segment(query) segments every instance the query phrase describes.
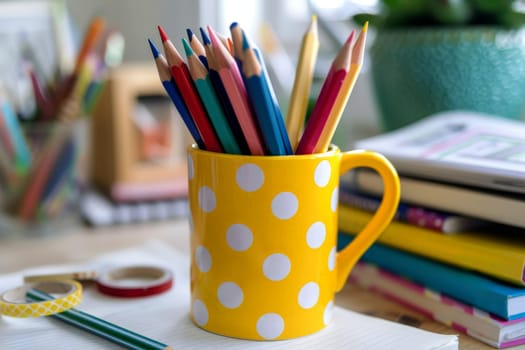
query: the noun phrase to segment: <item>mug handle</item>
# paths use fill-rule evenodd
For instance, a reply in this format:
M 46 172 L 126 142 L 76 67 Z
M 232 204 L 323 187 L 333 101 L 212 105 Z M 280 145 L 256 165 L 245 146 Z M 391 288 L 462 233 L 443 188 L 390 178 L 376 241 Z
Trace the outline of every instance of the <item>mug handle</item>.
M 384 186 L 384 191 L 382 200 L 377 210 L 372 218 L 356 237 L 343 249 L 336 255 L 336 279 L 335 292 L 340 291 L 343 287 L 351 270 L 358 260 L 376 240 L 392 220 L 396 212 L 400 197 L 400 185 L 398 176 L 396 170 L 387 158 L 380 154 L 372 151 L 358 150 L 341 153 L 340 176 L 352 168 L 363 167 L 368 167 L 373 169 L 381 176 Z

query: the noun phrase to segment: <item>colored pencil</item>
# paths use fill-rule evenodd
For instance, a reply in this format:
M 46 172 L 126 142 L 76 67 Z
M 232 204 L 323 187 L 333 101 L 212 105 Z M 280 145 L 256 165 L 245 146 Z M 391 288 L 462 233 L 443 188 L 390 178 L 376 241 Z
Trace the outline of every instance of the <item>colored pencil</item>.
M 243 154 L 249 154 L 251 153 L 247 142 L 245 138 L 241 127 L 239 121 L 236 116 L 231 102 L 220 77 L 217 66 L 210 40 L 208 36 L 203 28 L 199 28 L 201 35 L 208 62 L 209 76 L 218 97 L 221 103 L 222 107 L 231 129 Z
M 166 58 L 162 55 L 154 44 L 152 40 L 148 39 L 149 44 L 155 61 L 159 77 L 165 90 L 175 106 L 188 130 L 194 140 L 201 149 L 206 149 L 205 145 L 193 120 L 177 89 L 170 72 Z
M 30 67 L 28 70 L 29 75 L 36 104 L 40 111 L 42 119 L 46 120 L 51 118 L 53 114 L 53 107 L 49 99 L 43 86 L 36 73 L 34 68 Z
M 237 119 L 249 148 L 250 154 L 255 155 L 261 155 L 265 154 L 265 148 L 253 115 L 244 84 L 238 67 L 234 59 L 229 52 L 219 40 L 215 34 L 212 28 L 208 26 L 208 30 L 214 57 L 218 72 L 226 92 L 231 103 Z
M 187 31 L 188 40 L 190 45 L 192 49 L 198 57 L 199 59 L 205 67 L 207 69 L 209 68 L 208 65 L 206 54 L 204 47 L 202 44 L 190 29 L 189 28 L 185 31 Z
M 249 48 L 244 48 L 243 68 L 243 72 L 249 97 L 252 105 L 269 154 L 272 155 L 285 155 L 286 152 L 279 128 L 276 122 L 275 110 L 272 98 L 266 82 L 263 77 L 261 66 L 253 49 Z
M 97 41 L 104 30 L 106 24 L 104 19 L 100 17 L 95 17 L 91 21 L 87 30 L 84 36 L 79 52 L 78 52 L 74 69 L 74 73 L 78 74 L 84 63 L 86 58 L 91 50 L 95 47 Z
M 243 33 L 242 29 L 237 22 L 233 22 L 230 26 L 230 31 L 232 39 L 233 55 L 238 65 L 240 70 L 242 70 L 243 46 Z
M 1 112 L 0 117 L 2 117 L 6 135 L 2 135 L 8 137 L 3 140 L 9 145 L 6 149 L 11 152 L 14 160 L 15 170 L 19 173 L 25 173 L 29 168 L 33 158 L 28 144 L 18 117 L 12 107 L 7 100 L 3 100 L 0 97 L 0 108 Z
M 242 62 L 244 54 L 244 46 L 250 46 L 254 51 L 261 66 L 262 70 L 261 76 L 264 81 L 268 82 L 267 86 L 270 91 L 272 100 L 274 104 L 276 119 L 279 123 L 278 126 L 286 150 L 286 154 L 293 154 L 293 152 L 284 123 L 285 122 L 280 122 L 282 120 L 282 116 L 278 101 L 272 85 L 269 78 L 264 62 L 263 56 L 257 47 L 249 44 L 247 38 L 246 34 L 237 22 L 233 22 L 230 26 L 230 31 L 233 39 L 232 44 L 235 59 L 239 68 L 242 72 Z
M 319 46 L 318 30 L 317 25 L 317 16 L 312 16 L 311 22 L 302 40 L 297 67 L 296 69 L 294 83 L 290 99 L 290 102 L 286 118 L 286 127 L 293 149 L 295 150 L 299 141 L 302 130 L 304 125 L 313 77 Z
M 187 41 L 183 39 L 183 44 L 186 54 L 190 73 L 201 98 L 219 138 L 219 140 L 226 153 L 237 154 L 241 154 L 241 151 L 229 126 L 221 105 L 219 100 L 214 90 L 206 68 L 202 62 L 197 58 Z
M 309 154 L 313 153 L 316 145 L 327 122 L 337 97 L 341 93 L 344 81 L 349 71 L 352 48 L 352 34 L 340 50 L 332 63 L 330 70 L 321 90 L 320 95 L 315 104 L 305 128 L 296 149 L 296 154 Z
M 152 339 L 89 314 L 74 308 L 72 308 L 62 312 L 53 314 L 50 316 L 73 326 L 86 331 L 120 345 L 130 349 L 153 350 L 170 350 L 172 347 Z M 35 289 L 30 289 L 26 294 L 26 300 L 34 302 L 44 301 L 54 299 L 51 295 Z
M 328 120 L 314 149 L 314 153 L 325 152 L 328 148 L 341 118 L 349 97 L 352 91 L 362 66 L 365 50 L 366 37 L 368 26 L 368 22 L 366 22 L 363 27 L 352 50 L 350 69 L 343 83 L 342 92 L 336 99 Z
M 64 123 L 60 123 L 54 126 L 47 137 L 39 158 L 33 163 L 22 192 L 15 204 L 16 215 L 23 221 L 29 221 L 33 219 L 46 185 L 49 181 L 52 173 L 57 161 L 60 151 L 65 145 L 70 137 L 70 128 L 68 124 Z
M 193 83 L 187 66 L 173 44 L 159 24 L 158 29 L 163 45 L 166 58 L 171 70 L 171 73 L 179 92 L 189 111 L 195 123 L 207 150 L 215 152 L 222 152 L 223 150 L 207 114 L 204 108 Z
M 250 44 L 250 43 L 245 32 L 241 29 L 243 44 L 242 50 L 251 49 L 255 55 L 260 65 L 261 69 L 261 79 L 263 83 L 266 87 L 264 88 L 269 91 L 274 110 L 272 117 L 273 122 L 277 127 L 282 140 L 285 151 L 284 155 L 292 155 L 293 151 L 286 129 L 281 111 L 276 94 L 274 90 L 267 70 L 264 62 L 264 58 L 261 52 L 257 46 Z M 240 55 L 244 56 L 244 53 Z

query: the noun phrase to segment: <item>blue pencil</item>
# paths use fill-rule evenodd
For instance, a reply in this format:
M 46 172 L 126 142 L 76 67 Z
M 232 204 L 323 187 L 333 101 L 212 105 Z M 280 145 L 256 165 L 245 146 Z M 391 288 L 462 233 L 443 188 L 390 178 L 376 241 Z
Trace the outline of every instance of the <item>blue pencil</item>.
M 269 76 L 264 61 L 263 56 L 258 48 L 254 45 L 250 44 L 244 31 L 236 21 L 230 25 L 230 30 L 232 38 L 235 58 L 240 70 L 242 71 L 242 60 L 246 49 L 251 48 L 254 52 L 258 60 L 262 70 L 261 76 L 267 87 L 274 105 L 276 122 L 278 127 L 286 150 L 286 154 L 293 154 L 293 150 L 290 141 L 276 95 L 272 85 L 270 82 Z
M 254 50 L 250 47 L 245 39 L 244 46 L 244 55 L 242 64 L 244 77 L 247 90 L 252 105 L 269 154 L 274 155 L 282 155 L 293 154 L 286 148 L 279 124 L 278 116 L 276 113 L 278 107 L 276 107 L 269 84 L 264 74 L 262 66 Z
M 199 132 L 194 122 L 175 85 L 171 76 L 168 64 L 164 56 L 159 51 L 152 41 L 148 39 L 149 44 L 156 64 L 159 76 L 164 88 L 171 99 L 182 118 L 188 130 L 200 149 L 206 149 L 205 145 Z

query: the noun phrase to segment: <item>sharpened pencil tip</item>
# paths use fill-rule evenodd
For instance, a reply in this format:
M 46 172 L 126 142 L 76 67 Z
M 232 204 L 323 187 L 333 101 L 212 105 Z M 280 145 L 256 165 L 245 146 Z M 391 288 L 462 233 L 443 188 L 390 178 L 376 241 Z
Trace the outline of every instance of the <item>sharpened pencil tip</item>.
M 189 41 L 191 42 L 192 39 L 194 34 L 193 33 L 191 29 L 187 28 L 186 30 L 187 36 Z
M 231 22 L 230 29 L 231 30 L 236 27 L 239 26 L 238 22 L 233 22 L 232 24 Z
M 366 33 L 368 28 L 368 21 L 366 21 L 363 26 L 362 31 L 364 33 Z
M 167 35 L 163 29 L 160 25 L 158 25 L 158 29 L 160 37 L 161 37 L 161 41 L 164 42 L 168 41 L 169 39 Z
M 183 38 L 182 41 L 186 56 L 188 56 L 188 57 L 193 55 L 193 51 L 187 40 Z
M 210 43 L 211 43 L 209 38 L 205 31 L 201 26 L 199 29 L 201 34 L 202 40 L 205 46 L 206 45 L 210 45 Z
M 355 35 L 355 30 L 352 30 L 350 34 L 347 39 L 345 44 L 348 44 L 352 42 Z
M 250 44 L 246 35 L 244 31 L 242 31 L 242 46 L 243 50 L 246 50 L 250 48 Z
M 157 58 L 159 55 L 160 54 L 158 49 L 155 45 L 152 40 L 148 38 L 148 42 L 152 53 L 154 58 Z
M 208 25 L 207 27 L 209 35 L 212 45 L 217 47 L 221 45 L 222 45 L 219 41 L 219 40 L 216 35 L 213 29 Z

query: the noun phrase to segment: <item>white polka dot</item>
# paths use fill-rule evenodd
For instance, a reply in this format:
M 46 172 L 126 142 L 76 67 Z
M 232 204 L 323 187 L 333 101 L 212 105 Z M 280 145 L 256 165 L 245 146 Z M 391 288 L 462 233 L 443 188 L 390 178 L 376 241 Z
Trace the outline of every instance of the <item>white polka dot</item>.
M 241 288 L 236 284 L 232 282 L 224 282 L 219 286 L 217 294 L 220 302 L 224 307 L 231 309 L 237 308 L 242 304 L 243 300 L 243 292 Z
M 207 324 L 208 322 L 208 311 L 205 305 L 202 301 L 198 299 L 194 301 L 193 306 L 193 316 L 195 321 L 199 326 L 203 326 Z
M 325 239 L 326 235 L 326 228 L 323 222 L 316 222 L 310 226 L 307 232 L 307 238 L 306 236 L 308 246 L 313 249 L 318 248 L 322 245 Z
M 301 289 L 298 296 L 298 302 L 301 307 L 307 309 L 311 308 L 317 304 L 319 297 L 320 292 L 319 285 L 314 282 L 307 282 Z
M 325 308 L 323 316 L 323 320 L 325 325 L 328 325 L 331 321 L 333 317 L 333 310 L 334 308 L 333 301 L 330 301 Z
M 330 252 L 329 254 L 328 263 L 328 268 L 331 272 L 332 271 L 335 269 L 336 257 L 336 249 L 337 248 L 333 247 Z
M 331 170 L 330 163 L 326 160 L 322 160 L 317 166 L 314 173 L 314 180 L 316 185 L 320 187 L 325 187 L 328 183 L 330 179 L 331 174 Z
M 289 258 L 285 255 L 280 253 L 276 253 L 271 255 L 266 258 L 263 264 L 263 272 L 265 276 L 269 279 L 273 281 L 278 281 L 284 279 L 289 273 L 291 268 L 291 264 Z
M 199 189 L 198 194 L 198 203 L 200 208 L 205 212 L 209 212 L 213 211 L 216 207 L 216 199 L 215 194 L 211 188 L 207 186 L 204 186 Z
M 188 176 L 189 180 L 192 180 L 194 177 L 194 165 L 193 158 L 189 155 L 188 154 L 187 160 Z
M 196 264 L 198 268 L 201 272 L 207 272 L 210 270 L 212 262 L 211 260 L 211 256 L 209 252 L 206 248 L 202 246 L 198 246 L 196 249 L 195 257 L 196 261 Z
M 332 212 L 336 212 L 337 208 L 338 208 L 339 194 L 339 189 L 337 186 L 332 193 L 331 198 L 331 208 Z
M 293 193 L 289 192 L 280 192 L 272 201 L 272 211 L 275 216 L 280 219 L 289 219 L 295 215 L 298 209 L 298 199 Z
M 256 328 L 258 333 L 262 338 L 269 339 L 275 339 L 281 335 L 284 329 L 284 321 L 282 317 L 278 314 L 274 313 L 267 313 L 260 317 L 257 322 Z
M 238 168 L 236 175 L 236 181 L 239 187 L 244 190 L 248 192 L 252 192 L 257 190 L 263 185 L 264 181 L 264 174 L 261 168 L 254 164 L 245 164 Z
M 228 244 L 233 250 L 238 251 L 244 251 L 248 249 L 252 245 L 253 241 L 253 235 L 250 229 L 246 225 L 242 224 L 232 224 L 227 230 L 226 236 Z

